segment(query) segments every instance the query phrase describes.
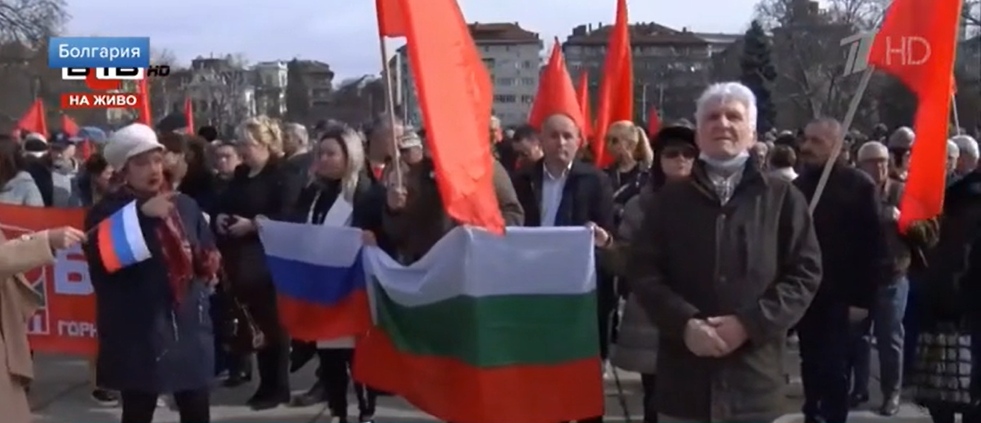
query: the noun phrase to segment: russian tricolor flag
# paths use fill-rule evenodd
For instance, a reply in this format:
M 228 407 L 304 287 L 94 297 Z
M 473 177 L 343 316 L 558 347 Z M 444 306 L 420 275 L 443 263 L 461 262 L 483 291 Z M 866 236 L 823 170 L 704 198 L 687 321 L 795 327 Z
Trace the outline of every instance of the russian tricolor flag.
M 359 335 L 367 331 L 372 326 L 361 255 L 362 237 L 360 229 L 262 220 L 259 225 L 260 236 L 277 293 L 277 302 L 281 321 L 292 338 L 307 341 L 317 341 Z
M 108 273 L 113 273 L 123 268 L 146 260 L 152 257 L 141 229 L 136 202 L 134 200 L 98 224 L 96 236 L 100 259 Z

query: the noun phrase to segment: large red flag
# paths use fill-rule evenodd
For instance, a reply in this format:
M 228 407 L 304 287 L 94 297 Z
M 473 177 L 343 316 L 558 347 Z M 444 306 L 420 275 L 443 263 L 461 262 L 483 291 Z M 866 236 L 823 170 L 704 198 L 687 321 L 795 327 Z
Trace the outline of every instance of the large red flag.
M 17 128 L 31 132 L 40 134 L 46 137 L 49 136 L 46 122 L 44 106 L 42 100 L 36 99 L 31 105 L 25 113 L 19 120 L 17 124 Z
M 606 132 L 611 123 L 624 120 L 633 122 L 633 84 L 632 57 L 626 0 L 617 0 L 616 21 L 610 33 L 600 89 L 596 126 L 594 127 L 595 135 L 593 142 L 593 151 L 597 166 L 604 167 L 612 163 L 612 157 L 607 157 L 605 153 L 605 143 Z
M 917 97 L 918 105 L 914 123 L 916 138 L 910 157 L 909 173 L 900 207 L 899 228 L 905 231 L 911 222 L 931 218 L 940 214 L 942 210 L 946 173 L 946 144 L 950 111 L 952 79 L 957 37 L 962 5 L 962 0 L 895 0 L 887 11 L 881 28 L 876 35 L 869 56 L 869 64 L 894 76 L 904 83 Z
M 571 118 L 581 130 L 579 131 L 585 132 L 585 121 L 583 117 L 580 103 L 565 64 L 561 49 L 561 43 L 556 39 L 548 62 L 541 75 L 538 89 L 528 119 L 529 124 L 539 129 L 547 118 L 555 114 L 564 114 Z
M 405 37 L 406 33 L 405 20 L 399 0 L 376 0 L 376 11 L 379 35 L 383 37 Z

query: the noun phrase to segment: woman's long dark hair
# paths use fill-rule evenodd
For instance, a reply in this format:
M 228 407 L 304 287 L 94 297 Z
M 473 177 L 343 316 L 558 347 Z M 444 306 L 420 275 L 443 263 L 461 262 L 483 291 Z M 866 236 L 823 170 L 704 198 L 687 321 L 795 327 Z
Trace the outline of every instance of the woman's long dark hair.
M 25 170 L 26 164 L 22 149 L 19 143 L 6 135 L 0 138 L 0 190 L 11 180 L 15 178 L 18 173 Z

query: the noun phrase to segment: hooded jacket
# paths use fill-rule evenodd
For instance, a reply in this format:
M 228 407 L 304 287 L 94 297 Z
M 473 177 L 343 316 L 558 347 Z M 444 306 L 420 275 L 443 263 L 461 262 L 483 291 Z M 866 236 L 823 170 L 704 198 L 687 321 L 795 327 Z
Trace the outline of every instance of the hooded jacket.
M 9 181 L 0 188 L 0 204 L 40 207 L 44 207 L 45 205 L 43 198 L 39 189 L 32 176 L 27 171 L 20 171 Z

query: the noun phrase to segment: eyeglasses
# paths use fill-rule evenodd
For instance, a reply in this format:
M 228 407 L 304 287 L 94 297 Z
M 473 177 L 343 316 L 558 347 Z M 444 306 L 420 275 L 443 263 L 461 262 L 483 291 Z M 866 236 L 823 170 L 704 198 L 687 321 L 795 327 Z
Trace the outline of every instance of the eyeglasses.
M 662 157 L 670 159 L 674 159 L 679 157 L 683 157 L 687 159 L 694 159 L 696 155 L 695 150 L 690 148 L 667 148 L 661 153 Z

